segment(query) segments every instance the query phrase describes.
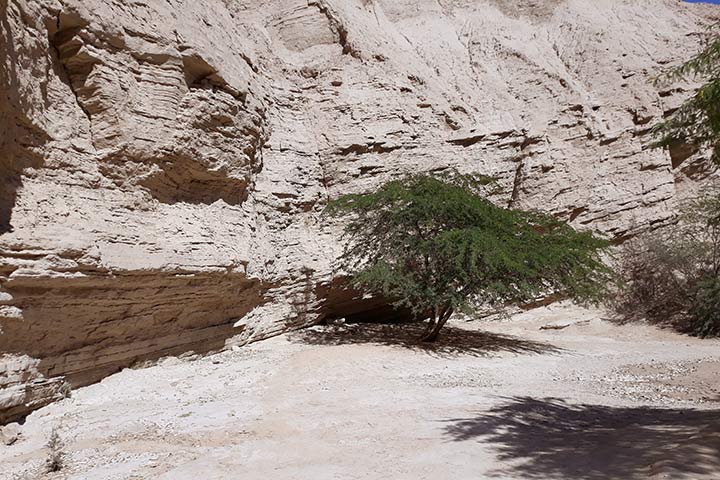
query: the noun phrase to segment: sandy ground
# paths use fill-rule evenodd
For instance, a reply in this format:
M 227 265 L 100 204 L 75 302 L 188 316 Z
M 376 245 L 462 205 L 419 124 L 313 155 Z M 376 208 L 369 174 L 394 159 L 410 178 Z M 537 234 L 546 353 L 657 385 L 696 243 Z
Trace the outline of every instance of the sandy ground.
M 516 316 L 510 321 L 455 323 L 438 346 L 428 351 L 411 342 L 415 332 L 388 327 L 320 327 L 208 356 L 164 359 L 147 368 L 124 370 L 98 384 L 74 391 L 72 397 L 33 413 L 22 426 L 21 437 L 11 446 L 0 446 L 0 478 L 5 479 L 292 479 L 640 479 L 653 478 L 720 479 L 720 341 L 690 338 L 645 326 L 615 326 L 601 319 L 601 312 L 560 305 Z M 65 444 L 67 468 L 58 473 L 42 474 L 46 451 L 44 444 L 55 427 Z M 571 326 L 558 330 L 539 330 L 546 324 Z

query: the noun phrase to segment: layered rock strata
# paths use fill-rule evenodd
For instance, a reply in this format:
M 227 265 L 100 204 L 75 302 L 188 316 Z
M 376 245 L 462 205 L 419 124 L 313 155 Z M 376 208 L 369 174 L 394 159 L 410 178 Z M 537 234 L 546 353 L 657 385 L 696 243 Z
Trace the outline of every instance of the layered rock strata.
M 673 1 L 560 0 L 544 1 L 452 0 L 207 0 L 200 2 L 177 0 L 0 0 L 0 373 L 0 421 L 11 420 L 65 393 L 66 386 L 87 384 L 135 362 L 174 353 L 221 348 L 229 337 L 239 344 L 312 323 L 324 316 L 385 311 L 383 305 L 338 292 L 333 259 L 338 253 L 337 228 L 320 215 L 328 198 L 347 192 L 363 191 L 404 173 L 452 168 L 497 176 L 504 190 L 495 200 L 506 205 L 550 211 L 580 227 L 600 230 L 618 242 L 673 221 L 677 203 L 711 173 L 706 156 L 680 145 L 667 152 L 647 149 L 651 124 L 673 111 L 694 87 L 683 83 L 658 90 L 648 81 L 661 70 L 696 51 L 699 33 L 718 16 L 716 8 Z

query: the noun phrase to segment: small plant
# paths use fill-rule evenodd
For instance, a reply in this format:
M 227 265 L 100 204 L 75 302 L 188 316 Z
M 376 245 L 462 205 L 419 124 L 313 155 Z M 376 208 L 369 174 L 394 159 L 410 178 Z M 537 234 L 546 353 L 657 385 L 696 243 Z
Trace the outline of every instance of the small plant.
M 59 393 L 63 399 L 71 398 L 72 396 L 72 388 L 70 384 L 66 382 L 64 382 L 61 386 L 59 390 Z
M 489 177 L 462 175 L 454 172 L 441 177 L 415 175 L 388 183 L 371 193 L 344 196 L 330 203 L 328 210 L 331 214 L 348 217 L 345 230 L 347 242 L 342 259 L 355 287 L 391 300 L 395 305 L 411 309 L 420 318 L 431 318 L 421 340 L 434 341 L 445 323 L 457 309 L 472 312 L 480 305 L 498 306 L 529 301 L 543 295 L 559 292 L 571 299 L 596 301 L 603 297 L 611 274 L 598 255 L 609 243 L 586 232 L 577 232 L 567 224 L 543 213 L 507 209 L 496 205 L 484 197 L 495 186 Z
M 65 459 L 64 444 L 61 439 L 59 434 L 57 428 L 53 428 L 51 432 L 50 437 L 46 446 L 48 450 L 48 455 L 45 462 L 45 466 L 46 472 L 50 473 L 57 472 L 63 469 L 65 465 Z

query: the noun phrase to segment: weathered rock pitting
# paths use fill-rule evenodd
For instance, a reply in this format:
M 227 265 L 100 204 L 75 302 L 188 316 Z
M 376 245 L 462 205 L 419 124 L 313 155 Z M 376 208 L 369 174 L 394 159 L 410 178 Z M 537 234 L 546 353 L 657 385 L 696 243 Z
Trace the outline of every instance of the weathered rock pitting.
M 628 2 L 575 0 L 539 2 L 377 0 L 161 1 L 0 0 L 0 327 L 1 376 L 0 421 L 17 416 L 62 394 L 62 383 L 86 384 L 140 360 L 188 350 L 204 351 L 221 348 L 228 337 L 239 344 L 312 323 L 329 312 L 383 311 L 384 306 L 326 292 L 338 274 L 333 267 L 336 228 L 320 215 L 328 197 L 364 190 L 403 173 L 454 168 L 497 176 L 503 188 L 499 203 L 548 210 L 583 227 L 599 229 L 618 241 L 673 221 L 676 204 L 710 173 L 705 155 L 679 146 L 668 152 L 648 149 L 650 125 L 678 106 L 694 85 L 675 85 L 658 92 L 648 79 L 696 50 L 695 36 L 717 14 L 713 7 L 681 4 L 673 0 Z

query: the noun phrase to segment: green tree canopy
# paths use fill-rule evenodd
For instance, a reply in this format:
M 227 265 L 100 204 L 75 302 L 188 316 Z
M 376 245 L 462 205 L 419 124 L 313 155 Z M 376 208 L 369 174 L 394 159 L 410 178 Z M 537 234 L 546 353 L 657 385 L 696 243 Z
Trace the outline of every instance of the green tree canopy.
M 705 84 L 699 88 L 695 94 L 665 120 L 654 127 L 654 131 L 658 139 L 654 146 L 665 147 L 680 143 L 685 143 L 700 148 L 712 148 L 714 161 L 720 164 L 720 24 L 715 24 L 709 29 L 704 38 L 702 51 L 680 66 L 670 69 L 658 78 L 657 83 L 670 83 L 677 80 L 701 78 L 706 80 Z
M 589 301 L 599 300 L 611 274 L 598 256 L 609 242 L 577 230 L 547 214 L 501 208 L 482 196 L 489 178 L 455 174 L 441 178 L 424 175 L 416 175 L 390 182 L 371 193 L 346 195 L 330 203 L 328 210 L 332 214 L 348 218 L 345 231 L 347 241 L 342 259 L 356 287 L 380 295 L 431 319 L 422 340 L 432 341 L 455 310 L 468 310 L 480 304 L 500 305 L 529 301 L 549 292 L 562 292 L 572 298 Z

